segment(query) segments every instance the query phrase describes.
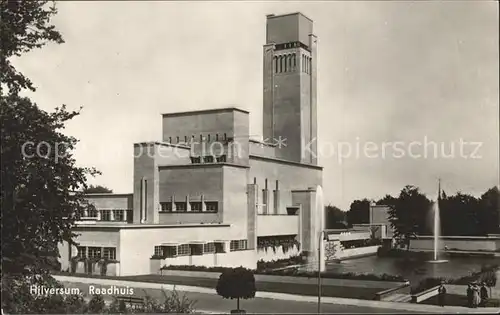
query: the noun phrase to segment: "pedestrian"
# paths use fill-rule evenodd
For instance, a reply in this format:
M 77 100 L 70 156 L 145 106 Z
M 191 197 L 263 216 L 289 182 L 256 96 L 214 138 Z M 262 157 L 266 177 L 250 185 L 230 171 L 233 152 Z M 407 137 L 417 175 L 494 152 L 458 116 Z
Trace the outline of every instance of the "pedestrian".
M 479 305 L 481 301 L 480 296 L 479 288 L 476 282 L 473 286 L 473 303 L 472 301 L 473 308 L 477 308 Z
M 488 299 L 488 291 L 484 282 L 483 282 L 481 287 L 480 290 L 481 305 L 484 306 L 485 306 Z
M 442 307 L 444 307 L 445 303 L 446 289 L 444 286 L 444 282 L 442 281 L 438 290 L 438 295 L 439 305 Z
M 467 292 L 467 305 L 470 309 L 472 306 L 473 294 L 472 285 L 469 283 L 467 287 L 466 294 Z

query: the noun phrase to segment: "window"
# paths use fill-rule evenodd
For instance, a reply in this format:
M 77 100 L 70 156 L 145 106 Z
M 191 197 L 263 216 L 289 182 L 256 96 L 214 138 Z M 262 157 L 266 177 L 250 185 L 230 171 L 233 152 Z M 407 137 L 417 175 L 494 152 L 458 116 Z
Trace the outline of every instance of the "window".
M 214 161 L 213 156 L 205 156 L 204 158 L 204 162 L 207 163 L 213 163 Z
M 155 246 L 154 249 L 154 255 L 157 256 L 161 256 L 159 257 L 163 256 L 163 247 L 161 246 Z
M 226 155 L 220 155 L 222 156 L 218 156 L 216 160 L 217 160 L 218 163 L 222 163 L 226 162 Z
M 218 253 L 225 253 L 225 244 L 221 242 L 218 242 L 214 244 L 215 246 L 215 252 Z
M 218 141 L 218 134 L 216 134 L 216 141 Z
M 177 255 L 180 256 L 186 256 L 190 255 L 190 248 L 189 244 L 183 244 L 178 246 L 178 251 Z
M 77 247 L 78 252 L 77 256 L 80 258 L 85 258 L 87 257 L 86 252 L 86 247 L 78 246 L 80 247 Z
M 201 163 L 201 157 L 191 157 L 191 161 L 193 164 L 197 164 Z
M 103 258 L 106 258 L 111 260 L 115 260 L 116 258 L 116 248 L 112 247 L 105 247 L 103 251 Z
M 247 248 L 247 240 L 234 240 L 230 242 L 230 251 L 246 250 Z
M 162 202 L 160 203 L 161 207 L 161 212 L 172 212 L 172 202 Z
M 206 212 L 217 212 L 218 210 L 218 202 L 216 201 L 208 201 L 210 202 L 205 202 L 206 210 Z
M 206 253 L 214 253 L 215 251 L 215 244 L 213 243 L 205 243 L 203 247 L 203 251 Z
M 208 134 L 207 137 L 207 141 L 210 142 L 210 134 Z
M 124 221 L 124 210 L 113 210 L 114 218 L 115 221 Z
M 202 203 L 200 202 L 192 202 L 190 203 L 191 209 L 191 211 L 194 212 L 201 212 L 202 210 Z
M 179 143 L 179 136 L 176 137 L 177 143 Z
M 163 248 L 163 252 L 165 257 L 168 258 L 172 258 L 177 256 L 177 247 L 175 246 L 167 246 Z
M 184 212 L 187 211 L 187 207 L 186 202 L 175 202 L 176 211 L 180 212 Z
M 188 142 L 187 137 L 188 136 L 185 136 L 184 141 L 186 144 Z
M 191 255 L 203 255 L 204 244 L 190 244 Z
M 101 221 L 111 221 L 111 215 L 110 210 L 101 210 Z
M 101 248 L 99 247 L 88 247 L 88 258 L 101 258 Z
M 96 209 L 92 207 L 92 208 L 88 210 L 88 216 L 94 218 L 98 217 L 98 210 L 96 210 Z

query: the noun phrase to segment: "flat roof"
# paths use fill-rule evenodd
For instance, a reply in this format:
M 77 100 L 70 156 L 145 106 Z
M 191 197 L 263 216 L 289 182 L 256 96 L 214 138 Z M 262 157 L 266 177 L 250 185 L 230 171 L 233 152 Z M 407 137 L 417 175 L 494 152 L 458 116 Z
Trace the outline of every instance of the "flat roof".
M 144 142 L 134 143 L 134 146 L 154 145 L 165 146 L 173 147 L 177 147 L 185 149 L 190 149 L 190 146 L 186 144 L 182 144 L 178 143 L 179 144 L 173 144 L 168 142 L 154 141 L 146 141 L 148 142 Z
M 172 228 L 200 228 L 223 227 L 230 227 L 230 224 L 218 223 L 193 224 L 150 224 L 118 223 L 119 224 L 102 223 L 102 221 L 96 221 L 96 224 L 78 224 L 75 228 L 82 229 L 88 228 L 91 229 L 97 229 L 101 228 L 106 229 L 125 229 L 158 228 L 163 228 L 167 229 Z
M 182 112 L 164 113 L 161 115 L 164 117 L 169 117 L 186 116 L 193 115 L 206 114 L 222 112 L 234 111 L 238 111 L 247 114 L 249 114 L 249 112 L 245 110 L 235 107 L 227 107 L 223 108 L 207 109 L 203 110 L 187 111 Z
M 324 168 L 321 166 L 297 162 L 293 161 L 290 161 L 278 158 L 259 155 L 253 154 L 249 154 L 249 158 L 251 159 L 262 160 L 266 161 L 279 163 L 284 164 L 299 166 L 303 167 L 317 169 L 317 170 L 321 170 Z
M 277 18 L 286 16 L 295 15 L 301 15 L 310 21 L 313 22 L 313 20 L 302 13 L 300 12 L 291 12 L 293 13 L 278 14 L 280 15 L 270 14 L 266 15 L 267 19 Z
M 84 196 L 87 197 L 126 197 L 133 196 L 133 193 L 85 193 Z

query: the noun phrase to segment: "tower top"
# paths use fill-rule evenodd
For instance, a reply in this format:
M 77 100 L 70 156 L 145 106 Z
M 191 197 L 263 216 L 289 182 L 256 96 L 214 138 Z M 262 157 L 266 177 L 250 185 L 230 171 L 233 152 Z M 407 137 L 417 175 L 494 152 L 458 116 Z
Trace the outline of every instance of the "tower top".
M 309 42 L 309 37 L 313 32 L 313 21 L 303 14 L 299 12 L 278 15 L 271 14 L 267 15 L 267 24 L 266 28 L 267 30 L 266 43 L 269 44 L 273 43 L 278 45 L 288 43 L 300 42 L 308 46 Z

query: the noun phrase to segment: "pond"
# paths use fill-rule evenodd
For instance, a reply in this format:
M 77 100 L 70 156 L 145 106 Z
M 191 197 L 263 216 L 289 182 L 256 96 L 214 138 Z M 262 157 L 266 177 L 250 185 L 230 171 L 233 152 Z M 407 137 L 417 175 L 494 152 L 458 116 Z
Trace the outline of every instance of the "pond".
M 338 273 L 365 273 L 383 275 L 381 274 L 399 275 L 410 281 L 412 286 L 416 285 L 423 279 L 431 277 L 438 278 L 447 278 L 454 279 L 469 275 L 474 272 L 480 271 L 483 265 L 500 264 L 500 258 L 478 257 L 447 257 L 448 261 L 444 263 L 430 263 L 423 259 L 411 259 L 388 257 L 369 256 L 343 261 L 338 263 L 328 262 L 326 266 L 326 270 Z

